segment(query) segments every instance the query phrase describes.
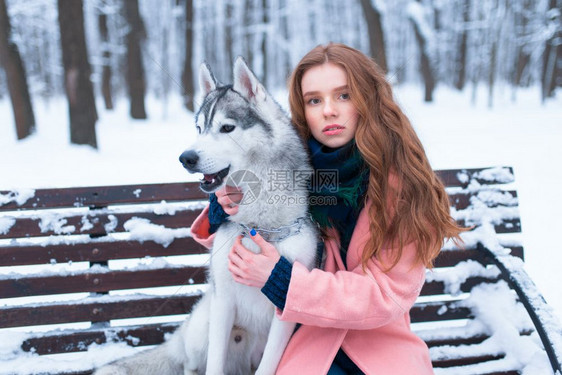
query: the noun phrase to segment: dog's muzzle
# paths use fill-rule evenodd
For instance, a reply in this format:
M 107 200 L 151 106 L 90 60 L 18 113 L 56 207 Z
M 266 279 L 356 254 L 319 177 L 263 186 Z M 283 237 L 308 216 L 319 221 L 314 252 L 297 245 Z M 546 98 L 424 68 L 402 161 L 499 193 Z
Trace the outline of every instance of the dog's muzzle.
M 191 150 L 187 150 L 181 154 L 179 159 L 185 169 L 186 169 L 191 173 L 203 173 L 203 177 L 200 181 L 200 187 L 203 191 L 207 193 L 211 193 L 217 188 L 222 185 L 225 178 L 229 173 L 230 169 L 230 166 L 219 171 L 215 173 L 204 173 L 201 170 L 201 166 L 198 166 L 199 156 L 196 151 Z

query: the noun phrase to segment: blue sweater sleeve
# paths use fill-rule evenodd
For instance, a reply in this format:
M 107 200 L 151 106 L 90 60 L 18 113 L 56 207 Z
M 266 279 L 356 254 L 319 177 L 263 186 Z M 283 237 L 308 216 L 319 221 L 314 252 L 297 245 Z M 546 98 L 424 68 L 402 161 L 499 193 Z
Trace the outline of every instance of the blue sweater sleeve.
M 263 288 L 261 290 L 268 299 L 277 307 L 282 310 L 284 309 L 292 271 L 292 265 L 286 258 L 282 256 L 277 263 Z
M 213 192 L 209 197 L 209 206 L 208 217 L 210 225 L 209 234 L 215 233 L 223 222 L 228 220 L 229 215 L 225 213 L 218 201 L 216 196 Z

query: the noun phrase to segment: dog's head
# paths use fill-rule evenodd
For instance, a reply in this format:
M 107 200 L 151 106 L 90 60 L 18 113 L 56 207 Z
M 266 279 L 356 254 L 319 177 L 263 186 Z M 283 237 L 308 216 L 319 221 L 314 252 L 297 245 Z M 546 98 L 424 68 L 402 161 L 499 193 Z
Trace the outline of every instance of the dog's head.
M 264 147 L 268 146 L 268 140 L 273 137 L 272 125 L 266 116 L 272 116 L 271 111 L 267 111 L 273 101 L 262 85 L 240 56 L 234 64 L 234 78 L 233 85 L 220 85 L 215 78 L 207 64 L 202 64 L 200 68 L 199 79 L 200 88 L 205 96 L 203 102 L 196 115 L 195 122 L 199 134 L 193 145 L 181 154 L 180 161 L 185 168 L 191 173 L 202 173 L 201 190 L 210 193 L 216 191 L 223 185 L 227 177 L 233 172 L 252 168 L 252 164 L 258 163 Z M 273 110 L 273 116 L 286 118 L 285 114 Z

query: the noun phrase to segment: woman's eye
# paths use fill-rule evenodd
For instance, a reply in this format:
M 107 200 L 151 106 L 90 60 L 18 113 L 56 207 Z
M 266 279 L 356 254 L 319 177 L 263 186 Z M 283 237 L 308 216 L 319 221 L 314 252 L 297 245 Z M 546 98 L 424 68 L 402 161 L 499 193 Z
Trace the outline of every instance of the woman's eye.
M 343 93 L 340 95 L 340 99 L 344 100 L 348 100 L 350 99 L 350 95 L 347 93 Z
M 220 129 L 220 133 L 228 133 L 232 132 L 235 128 L 235 126 L 233 125 L 222 125 Z
M 313 105 L 319 104 L 320 102 L 320 100 L 316 98 L 311 98 L 313 99 L 309 99 L 307 103 Z

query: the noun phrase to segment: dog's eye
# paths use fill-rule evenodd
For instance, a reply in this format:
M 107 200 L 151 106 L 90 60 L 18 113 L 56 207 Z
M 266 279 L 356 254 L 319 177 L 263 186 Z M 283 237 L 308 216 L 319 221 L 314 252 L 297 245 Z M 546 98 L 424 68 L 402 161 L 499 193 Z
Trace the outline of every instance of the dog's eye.
M 220 129 L 220 132 L 223 133 L 228 133 L 232 132 L 235 128 L 235 126 L 233 125 L 222 125 Z
M 197 126 L 196 127 L 198 134 L 201 134 L 201 127 Z

